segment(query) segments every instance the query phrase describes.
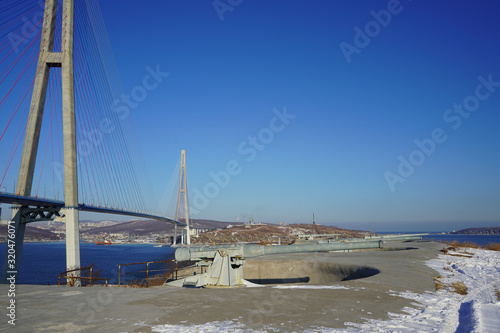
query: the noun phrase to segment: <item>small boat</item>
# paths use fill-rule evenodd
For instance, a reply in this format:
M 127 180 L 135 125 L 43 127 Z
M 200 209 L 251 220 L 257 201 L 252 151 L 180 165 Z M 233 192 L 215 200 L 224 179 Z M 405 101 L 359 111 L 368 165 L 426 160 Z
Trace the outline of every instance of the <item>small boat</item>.
M 112 244 L 109 239 L 104 240 L 106 241 L 99 241 L 95 242 L 97 246 L 98 245 L 110 245 Z

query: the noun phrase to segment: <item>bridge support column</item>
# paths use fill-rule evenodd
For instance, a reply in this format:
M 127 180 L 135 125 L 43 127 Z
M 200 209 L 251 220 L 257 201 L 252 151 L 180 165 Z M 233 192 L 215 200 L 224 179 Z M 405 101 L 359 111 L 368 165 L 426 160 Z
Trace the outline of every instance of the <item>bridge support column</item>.
M 175 223 L 174 228 L 174 232 L 172 244 L 175 245 L 177 244 L 177 223 Z
M 17 184 L 16 194 L 23 196 L 30 196 L 31 192 L 37 153 L 39 140 L 39 129 L 41 125 L 44 109 L 47 87 L 47 81 L 51 65 L 46 62 L 47 54 L 52 52 L 54 41 L 53 36 L 55 29 L 57 1 L 46 1 L 45 5 L 44 18 L 42 30 L 42 40 L 47 40 L 47 43 L 41 43 L 36 75 L 34 80 L 33 89 L 30 107 L 30 111 L 26 128 L 20 167 Z M 16 233 L 15 238 L 15 246 L 16 250 L 15 262 L 16 270 L 18 269 L 23 241 L 25 226 L 21 218 L 21 211 L 22 207 L 14 207 L 12 218 L 15 228 Z M 4 271 L 2 275 L 2 283 L 6 283 L 4 277 L 7 266 L 7 261 L 4 262 Z M 9 257 L 9 249 L 7 246 L 5 258 Z
M 68 270 L 78 268 L 80 267 L 80 248 L 79 225 L 79 211 L 75 208 L 65 208 L 65 219 L 66 227 L 65 225 L 66 233 L 66 266 Z M 75 285 L 79 285 L 79 281 L 78 279 L 75 281 Z
M 184 237 L 184 244 L 189 245 L 191 244 L 190 240 L 190 236 L 191 232 L 189 225 L 185 227 L 183 231 Z
M 179 221 L 180 213 L 181 201 L 184 201 L 185 222 L 187 226 L 183 229 L 182 236 L 182 244 L 190 244 L 190 236 L 189 227 L 190 223 L 189 218 L 188 197 L 187 190 L 187 183 L 186 160 L 186 155 L 185 150 L 181 150 L 180 169 L 179 185 L 177 205 L 176 212 L 176 220 Z
M 47 84 L 51 67 L 61 67 L 62 79 L 62 97 L 64 164 L 66 217 L 68 237 L 67 242 L 67 254 L 71 250 L 71 255 L 68 256 L 68 265 L 75 266 L 80 266 L 78 219 L 78 194 L 76 152 L 73 58 L 74 4 L 74 0 L 63 0 L 62 24 L 63 28 L 61 44 L 61 52 L 53 52 L 58 0 L 46 0 L 43 19 L 40 48 L 36 73 L 34 81 L 29 114 L 26 130 L 17 185 L 16 194 L 22 196 L 30 196 L 31 192 L 39 140 L 40 128 L 43 116 L 48 85 Z M 19 207 L 14 210 L 12 220 L 16 229 L 15 243 L 16 251 L 16 271 L 18 269 L 25 228 L 25 221 L 22 216 L 22 210 L 28 207 Z M 9 252 L 7 247 L 6 258 L 9 258 Z M 4 266 L 8 267 L 8 260 Z
M 65 31 L 63 35 L 69 37 L 64 39 L 61 52 L 62 54 L 62 102 L 63 124 L 64 173 L 65 187 L 65 204 L 66 240 L 66 252 L 67 270 L 71 269 L 80 268 L 80 248 L 79 225 L 78 200 L 77 163 L 76 138 L 75 107 L 74 88 L 73 53 L 74 17 L 74 0 L 63 0 L 63 16 Z M 74 285 L 79 286 L 81 281 L 76 279 Z M 74 272 L 70 275 L 80 276 L 79 272 Z

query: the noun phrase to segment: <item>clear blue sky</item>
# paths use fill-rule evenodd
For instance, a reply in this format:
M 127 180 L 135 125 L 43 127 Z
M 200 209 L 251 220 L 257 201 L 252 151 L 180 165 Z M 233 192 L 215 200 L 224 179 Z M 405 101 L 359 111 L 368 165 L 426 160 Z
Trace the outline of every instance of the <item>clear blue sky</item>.
M 496 2 L 376 1 L 242 1 L 230 10 L 221 9 L 222 21 L 211 1 L 150 1 L 138 6 L 138 1 L 124 0 L 118 6 L 113 2 L 101 1 L 101 8 L 126 93 L 141 84 L 148 66 L 158 66 L 170 75 L 133 110 L 133 117 L 145 160 L 159 196 L 167 190 L 169 181 L 177 177 L 176 165 L 181 149 L 186 149 L 190 196 L 193 201 L 197 190 L 216 194 L 196 217 L 233 221 L 239 216 L 241 221 L 255 220 L 269 222 L 310 222 L 314 212 L 318 223 L 378 230 L 443 230 L 463 227 L 500 225 L 500 85 L 479 88 L 480 99 L 475 96 L 479 76 L 500 83 L 499 59 L 500 7 Z M 430 154 L 414 153 L 411 160 L 417 164 L 411 174 L 399 174 L 400 156 L 407 160 L 418 147 L 413 141 L 431 139 L 435 128 L 441 128 L 440 141 Z M 227 186 L 214 189 L 210 172 L 219 173 L 233 159 L 240 167 Z M 279 132 L 269 131 L 274 108 L 296 116 Z M 465 101 L 471 111 L 468 118 L 447 109 Z M 355 27 L 370 35 L 356 37 Z M 385 27 L 376 21 L 370 11 L 375 11 Z M 249 136 L 258 137 L 254 146 Z
M 147 168 L 157 196 L 172 206 L 178 174 L 178 162 L 181 149 L 187 150 L 188 179 L 193 217 L 230 221 L 252 219 L 265 222 L 311 223 L 313 212 L 319 224 L 382 231 L 409 231 L 446 230 L 480 226 L 500 226 L 500 73 L 499 64 L 500 5 L 490 1 L 303 1 L 221 0 L 217 10 L 213 1 L 99 1 L 125 93 L 131 94 L 137 86 L 142 87 L 149 68 L 170 73 L 132 109 L 132 117 Z M 220 178 L 218 186 L 211 176 L 227 169 L 229 163 L 232 175 Z

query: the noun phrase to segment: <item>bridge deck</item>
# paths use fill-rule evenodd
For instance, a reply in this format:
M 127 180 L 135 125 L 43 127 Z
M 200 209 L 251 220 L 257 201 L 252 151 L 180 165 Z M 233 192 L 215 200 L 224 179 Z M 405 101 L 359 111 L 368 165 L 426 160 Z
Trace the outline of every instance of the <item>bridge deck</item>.
M 85 204 L 79 204 L 78 210 L 83 211 L 120 215 L 137 217 L 158 220 L 176 224 L 180 226 L 186 226 L 186 223 L 181 222 L 167 217 L 159 216 L 146 213 L 132 211 L 122 210 L 114 208 L 90 206 Z M 8 193 L 0 193 L 0 203 L 13 204 L 13 205 L 43 207 L 63 207 L 66 205 L 63 201 L 41 198 L 20 196 Z

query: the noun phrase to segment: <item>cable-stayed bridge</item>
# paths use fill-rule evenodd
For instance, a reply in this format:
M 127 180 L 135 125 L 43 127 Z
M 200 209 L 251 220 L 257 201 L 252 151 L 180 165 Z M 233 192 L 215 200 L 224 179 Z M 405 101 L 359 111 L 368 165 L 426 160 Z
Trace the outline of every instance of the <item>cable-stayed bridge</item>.
M 38 0 L 6 0 L 1 3 L 0 24 L 0 202 L 13 205 L 12 218 L 8 224 L 8 241 L 2 276 L 3 283 L 9 275 L 17 275 L 26 224 L 31 222 L 57 220 L 66 223 L 66 253 L 68 269 L 80 267 L 79 211 L 114 214 L 160 220 L 183 227 L 184 239 L 189 244 L 189 236 L 193 231 L 189 225 L 185 173 L 185 156 L 183 151 L 184 164 L 181 173 L 176 218 L 168 218 L 155 199 L 147 178 L 140 151 L 131 141 L 130 110 L 127 106 L 127 96 L 122 93 L 120 80 L 97 0 L 47 0 L 43 3 Z M 179 210 L 183 208 L 186 219 L 181 223 Z M 186 205 L 178 205 L 183 198 Z

